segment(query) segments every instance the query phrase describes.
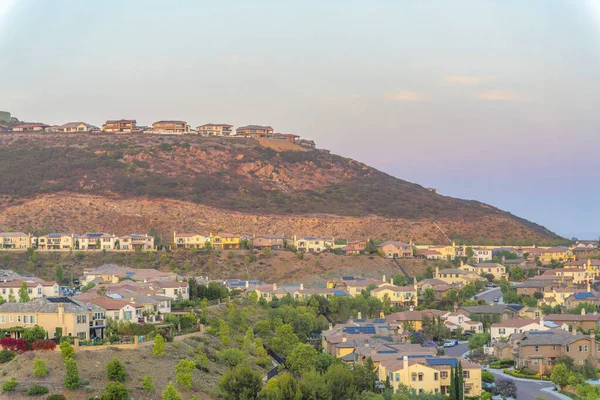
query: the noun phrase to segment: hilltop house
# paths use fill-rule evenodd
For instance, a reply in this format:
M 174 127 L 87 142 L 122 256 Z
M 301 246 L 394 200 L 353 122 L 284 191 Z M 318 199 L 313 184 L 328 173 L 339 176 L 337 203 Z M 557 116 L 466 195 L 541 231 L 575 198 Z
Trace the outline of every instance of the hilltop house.
M 56 127 L 56 131 L 59 132 L 86 132 L 90 131 L 95 128 L 93 125 L 88 124 L 84 122 L 69 122 L 62 125 Z
M 413 258 L 413 252 L 412 245 L 399 241 L 387 241 L 382 243 L 377 246 L 383 253 L 387 258 Z
M 325 250 L 329 247 L 330 248 L 334 247 L 335 243 L 335 239 L 327 239 L 312 237 L 306 237 L 298 239 L 294 236 L 294 244 L 296 248 L 299 252 L 306 253 L 316 253 L 321 252 Z
M 272 136 L 274 132 L 273 128 L 271 126 L 250 125 L 244 126 L 236 128 L 236 135 L 239 136 L 254 138 L 256 139 L 266 137 Z
M 252 244 L 255 249 L 261 250 L 265 248 L 268 248 L 272 250 L 280 250 L 284 248 L 285 244 L 285 235 L 269 234 L 264 234 L 252 238 Z
M 0 249 L 17 250 L 25 250 L 30 247 L 32 247 L 32 235 L 21 232 L 0 232 Z
M 102 125 L 102 131 L 106 132 L 117 133 L 130 133 L 137 129 L 137 125 L 136 120 L 120 119 L 122 120 L 107 120 L 105 124 Z
M 41 132 L 48 128 L 48 125 L 41 123 L 25 123 L 27 124 L 22 124 L 12 127 L 12 131 L 15 132 Z
M 351 241 L 346 244 L 346 246 L 342 247 L 341 251 L 342 249 L 343 254 L 350 255 L 356 255 L 363 254 L 365 251 L 367 245 L 367 241 L 365 240 L 357 240 L 355 241 Z
M 51 233 L 49 234 L 40 236 L 37 240 L 37 246 L 38 250 L 44 251 L 51 250 L 57 251 L 58 250 L 70 250 L 75 248 L 75 235 L 71 234 Z
M 210 235 L 205 235 L 194 233 L 180 233 L 174 232 L 174 243 L 176 248 L 192 249 L 195 248 L 204 248 L 207 242 L 210 244 L 211 240 Z
M 210 237 L 210 243 L 214 249 L 223 250 L 235 250 L 240 248 L 240 235 L 236 235 L 227 233 L 221 233 L 214 235 L 211 232 Z
M 189 125 L 185 121 L 168 120 L 164 121 L 157 121 L 152 124 L 152 133 L 165 134 L 181 134 L 188 133 L 190 129 Z
M 203 125 L 197 127 L 198 134 L 202 136 L 232 136 L 232 130 L 233 126 L 228 124 L 214 124 L 211 123 Z
M 119 250 L 140 250 L 145 251 L 154 249 L 154 237 L 147 234 L 126 234 L 128 235 L 121 236 L 117 238 L 118 244 L 115 240 L 116 248 Z

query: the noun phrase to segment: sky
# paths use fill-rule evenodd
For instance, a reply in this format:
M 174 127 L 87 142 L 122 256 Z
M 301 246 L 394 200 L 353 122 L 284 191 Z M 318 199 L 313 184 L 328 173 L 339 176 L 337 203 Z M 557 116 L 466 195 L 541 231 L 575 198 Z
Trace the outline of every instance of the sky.
M 463 0 L 459 1 L 405 0 L 202 1 L 104 0 L 0 0 L 0 108 L 23 120 L 59 124 L 76 120 L 101 125 L 106 119 L 133 118 L 144 126 L 161 119 L 182 119 L 195 126 L 206 123 L 257 124 L 274 126 L 276 132 L 293 133 L 316 140 L 318 146 L 371 165 L 399 178 L 437 189 L 440 194 L 486 202 L 538 223 L 566 237 L 597 238 L 600 234 L 600 213 L 597 206 L 600 195 L 600 111 L 600 0 Z

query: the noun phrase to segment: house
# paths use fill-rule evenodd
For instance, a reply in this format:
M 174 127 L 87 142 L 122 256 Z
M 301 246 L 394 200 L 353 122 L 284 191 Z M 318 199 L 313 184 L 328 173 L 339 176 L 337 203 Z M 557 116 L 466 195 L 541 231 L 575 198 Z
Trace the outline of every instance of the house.
M 580 260 L 592 257 L 596 257 L 600 256 L 600 248 L 575 247 L 571 249 L 575 258 L 575 259 Z
M 0 232 L 0 249 L 15 250 L 25 250 L 30 247 L 32 247 L 32 238 L 31 234 L 27 234 L 22 232 Z
M 545 304 L 550 306 L 554 306 L 558 305 L 562 306 L 566 299 L 575 294 L 575 293 L 590 292 L 590 289 L 577 289 L 570 287 L 561 288 L 563 287 L 557 289 L 553 288 L 552 292 L 545 292 L 543 299 L 539 300 L 540 304 Z
M 209 235 L 211 244 L 214 249 L 223 250 L 234 250 L 240 248 L 240 237 L 241 236 L 227 233 L 222 233 L 214 235 L 212 233 Z
M 115 243 L 115 248 L 118 250 L 137 250 L 146 251 L 154 249 L 154 237 L 147 234 L 129 234 L 116 238 Z
M 567 356 L 573 359 L 575 364 L 579 366 L 585 364 L 586 360 L 591 359 L 598 368 L 597 346 L 594 333 L 592 332 L 589 337 L 582 334 L 574 330 L 571 332 L 564 331 L 560 329 L 555 329 L 547 331 L 532 331 L 525 333 L 521 339 L 515 344 L 515 367 L 525 367 L 532 370 L 537 371 L 541 374 L 548 375 L 556 363 L 557 358 L 563 356 Z
M 100 233 L 90 232 L 83 235 L 79 235 L 75 236 L 75 248 L 81 250 L 114 250 L 116 241 L 117 240 L 115 236 L 108 233 Z
M 84 268 L 83 274 L 80 278 L 81 283 L 85 285 L 91 282 L 99 284 L 113 283 L 114 284 L 121 283 L 124 285 L 134 285 L 134 287 L 139 287 L 135 281 L 144 283 L 157 282 L 162 282 L 180 280 L 179 276 L 172 272 L 164 272 L 153 269 L 141 269 L 119 266 L 112 264 L 105 264 L 95 268 Z M 126 282 L 119 282 L 126 278 Z
M 120 119 L 122 120 L 107 120 L 105 124 L 102 125 L 102 132 L 121 133 L 130 133 L 137 129 L 137 125 L 136 120 Z
M 204 248 L 206 245 L 211 243 L 211 239 L 210 235 L 205 235 L 194 233 L 180 233 L 174 232 L 174 243 L 176 248 L 192 249 L 195 248 Z
M 413 252 L 412 245 L 399 241 L 387 241 L 377 245 L 377 246 L 387 258 L 413 258 Z
M 104 338 L 104 331 L 106 327 L 105 314 L 105 309 L 94 304 L 85 303 L 66 297 L 41 297 L 25 303 L 5 303 L 0 306 L 0 329 L 17 328 L 17 327 L 28 328 L 38 325 L 48 332 L 49 338 L 57 338 L 63 336 L 70 336 L 85 340 L 96 338 Z M 12 330 L 11 336 L 20 337 L 20 331 Z
M 416 283 L 421 294 L 428 289 L 432 289 L 434 292 L 434 298 L 438 301 L 444 298 L 451 289 L 458 290 L 462 289 L 462 284 L 449 284 L 443 281 L 432 278 L 428 278 Z
M 467 271 L 460 269 L 447 269 L 441 270 L 436 266 L 434 278 L 445 282 L 448 284 L 460 284 L 465 285 L 472 282 L 479 280 L 487 280 L 481 277 L 476 273 L 472 271 Z
M 369 286 L 373 287 L 377 287 L 381 285 L 385 285 L 386 283 L 385 274 L 382 280 L 375 279 L 371 278 L 367 278 L 351 276 L 342 276 L 337 280 L 331 280 L 327 281 L 327 288 L 342 290 L 348 292 L 351 296 L 355 296 L 362 293 L 362 291 L 367 289 Z
M 56 131 L 59 132 L 86 132 L 90 131 L 94 128 L 96 128 L 92 125 L 88 124 L 84 122 L 69 122 L 62 125 L 56 127 Z
M 562 247 L 552 247 L 545 249 L 541 249 L 537 256 L 540 262 L 544 264 L 548 264 L 553 261 L 564 262 L 576 260 L 572 251 L 566 248 Z
M 245 137 L 256 138 L 254 139 L 272 136 L 274 132 L 273 128 L 271 126 L 250 125 L 244 126 L 236 128 L 236 135 Z
M 600 306 L 600 293 L 596 292 L 580 292 L 572 295 L 566 298 L 563 304 L 567 309 L 577 308 L 580 304 L 590 304 L 596 306 Z
M 48 125 L 41 123 L 25 123 L 27 124 L 22 124 L 12 127 L 12 131 L 15 132 L 41 132 L 48 128 Z
M 458 311 L 464 313 L 472 319 L 482 321 L 487 320 L 491 322 L 499 322 L 504 316 L 505 310 L 505 306 L 501 305 L 479 305 L 475 306 L 464 306 L 459 308 Z
M 474 396 L 478 396 L 482 393 L 481 378 L 481 368 L 479 365 L 470 363 L 466 361 L 450 357 L 436 357 L 414 358 L 407 356 L 385 360 L 380 363 L 378 372 L 380 381 L 390 383 L 395 392 L 401 384 L 407 386 L 416 390 L 418 394 L 430 393 L 438 395 L 445 395 L 449 394 L 450 386 L 451 370 L 461 364 L 464 380 L 464 389 L 465 397 Z
M 210 123 L 204 125 L 198 126 L 196 129 L 200 136 L 232 136 L 232 131 L 233 125 L 225 124 L 214 124 Z
M 316 253 L 324 251 L 328 248 L 332 248 L 335 244 L 335 239 L 327 239 L 312 237 L 306 237 L 298 239 L 294 236 L 294 245 L 299 252 L 306 253 Z
M 268 248 L 272 250 L 282 250 L 285 246 L 285 235 L 280 235 L 264 234 L 252 238 L 252 244 L 255 249 L 261 250 L 265 248 Z
M 458 249 L 455 244 L 454 242 L 451 243 L 453 244 L 444 246 L 444 245 L 429 246 L 429 247 L 424 250 L 435 251 L 441 254 L 443 260 L 453 260 L 457 255 Z
M 53 251 L 62 250 L 71 250 L 75 248 L 75 239 L 73 234 L 50 233 L 50 234 L 40 236 L 37 240 L 37 246 L 38 250 L 44 251 L 55 250 Z
M 302 139 L 297 142 L 302 146 L 308 148 L 314 148 L 316 147 L 316 143 L 312 140 Z
M 58 296 L 59 292 L 59 285 L 55 282 L 47 282 L 39 280 L 19 277 L 16 279 L 0 281 L 0 296 L 7 302 L 11 301 L 11 297 L 13 298 L 13 302 L 17 302 L 21 301 L 19 294 L 19 290 L 24 282 L 27 287 L 27 292 L 30 299 L 42 297 Z
M 454 331 L 460 327 L 463 332 L 483 333 L 484 329 L 482 322 L 474 321 L 468 316 L 464 313 L 458 311 L 456 304 L 454 312 L 447 312 L 441 316 L 442 321 L 444 321 L 444 325 L 452 331 Z
M 418 305 L 418 295 L 417 286 L 398 286 L 386 283 L 370 291 L 371 296 L 375 297 L 383 301 L 387 297 L 390 301 L 392 305 L 404 306 L 413 304 L 416 308 Z
M 96 305 L 105 309 L 105 315 L 107 320 L 133 322 L 138 322 L 136 315 L 136 307 L 127 301 L 104 296 L 105 297 L 95 297 L 88 300 L 88 302 Z
M 472 271 L 476 273 L 481 276 L 493 275 L 494 280 L 499 280 L 504 278 L 508 278 L 508 274 L 506 273 L 506 269 L 503 265 L 495 263 L 478 263 L 472 265 L 468 264 L 462 265 L 458 268 L 461 270 L 468 271 Z
M 422 329 L 422 323 L 424 318 L 428 318 L 431 320 L 441 317 L 448 312 L 431 309 L 427 310 L 416 311 L 411 307 L 410 311 L 397 312 L 386 316 L 385 320 L 388 325 L 395 326 L 404 330 L 411 331 L 417 331 Z
M 585 309 L 582 309 L 580 315 L 570 314 L 550 314 L 545 318 L 548 320 L 560 325 L 566 324 L 573 330 L 580 328 L 584 331 L 588 331 L 592 330 L 597 331 L 600 326 L 600 315 L 596 311 L 592 313 L 586 313 Z
M 506 304 L 503 314 L 503 319 L 510 319 L 519 318 L 534 319 L 542 317 L 543 313 L 541 309 L 537 307 L 530 307 L 519 304 Z
M 533 330 L 538 331 L 545 331 L 549 329 L 544 324 L 544 318 L 537 319 L 521 318 L 508 318 L 491 325 L 491 337 L 492 341 L 499 341 L 503 339 L 508 338 L 511 334 L 528 332 Z
M 598 240 L 578 240 L 572 248 L 572 249 L 579 248 L 583 248 L 592 249 L 600 247 L 600 245 Z
M 585 269 L 588 274 L 588 278 L 597 279 L 600 274 L 600 259 L 583 259 L 581 260 L 565 262 L 564 267 L 566 269 Z
M 343 254 L 350 255 L 359 255 L 364 253 L 367 245 L 367 241 L 363 240 L 358 240 L 356 241 L 352 241 L 348 242 L 346 246 L 342 247 L 342 250 Z
M 555 281 L 551 280 L 537 280 L 539 281 L 529 279 L 523 282 L 516 286 L 516 290 L 519 295 L 523 295 L 532 296 L 537 292 L 542 293 L 549 292 L 560 287 L 560 284 Z
M 422 258 L 424 258 L 430 260 L 440 260 L 444 259 L 444 258 L 441 253 L 435 250 L 423 250 L 418 253 L 417 257 Z
M 157 121 L 152 124 L 152 133 L 165 134 L 181 134 L 188 133 L 190 129 L 189 125 L 185 121 L 168 120 L 164 121 Z
M 572 268 L 558 268 L 545 271 L 543 275 L 548 276 L 556 276 L 558 282 L 563 277 L 572 277 L 572 283 L 576 285 L 586 284 L 591 277 L 586 268 Z
M 298 143 L 300 139 L 300 136 L 292 134 L 277 133 L 273 133 L 273 138 L 285 140 L 289 141 L 291 143 Z

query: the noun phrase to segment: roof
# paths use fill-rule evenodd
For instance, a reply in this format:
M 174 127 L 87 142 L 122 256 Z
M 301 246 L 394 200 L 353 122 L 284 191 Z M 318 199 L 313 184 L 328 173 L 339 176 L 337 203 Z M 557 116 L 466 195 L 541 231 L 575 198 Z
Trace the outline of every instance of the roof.
M 511 318 L 509 319 L 505 319 L 498 323 L 496 323 L 492 324 L 492 327 L 502 327 L 515 328 L 519 328 L 532 324 L 539 323 L 539 319 L 517 318 Z
M 553 282 L 555 281 L 543 280 L 539 280 L 535 281 L 529 280 L 527 280 L 521 283 L 520 283 L 518 287 L 516 287 L 517 289 L 522 288 L 541 288 L 547 286 L 556 284 Z
M 57 127 L 60 128 L 75 128 L 81 125 L 86 125 L 84 126 L 89 127 L 93 126 L 84 122 L 68 122 L 64 124 Z
M 174 120 L 160 120 L 162 121 L 157 121 L 152 124 L 155 125 L 153 124 L 165 123 L 173 123 L 186 124 L 186 121 Z
M 237 130 L 251 129 L 266 130 L 272 130 L 274 129 L 270 126 L 252 125 L 248 125 L 246 126 L 242 126 L 237 128 Z
M 229 127 L 233 127 L 233 125 L 227 124 L 218 124 L 208 123 L 203 125 L 197 126 L 197 128 L 208 127 L 218 126 Z
M 520 344 L 521 346 L 540 345 L 566 345 L 578 340 L 586 339 L 587 337 L 578 332 L 574 336 L 571 332 L 561 331 L 532 331 L 525 334 L 523 339 L 521 339 Z
M 505 307 L 502 305 L 492 305 L 494 306 L 486 305 L 479 305 L 477 306 L 469 306 L 461 307 L 461 309 L 467 311 L 472 314 L 501 314 L 505 311 Z
M 600 314 L 588 313 L 584 315 L 576 314 L 549 314 L 546 319 L 554 322 L 559 321 L 596 321 L 600 319 Z
M 122 119 L 118 120 L 108 120 L 107 119 L 106 124 L 123 123 L 136 123 L 136 120 Z
M 105 309 L 94 304 L 85 303 L 66 297 L 42 297 L 23 303 L 5 303 L 0 306 L 0 312 L 26 312 L 49 313 L 57 313 L 59 304 L 63 305 L 65 313 L 73 313 L 78 314 L 87 313 L 91 311 L 103 310 Z
M 396 292 L 415 292 L 415 290 L 414 286 L 398 286 L 389 284 L 385 284 L 375 289 L 371 290 L 371 293 L 375 293 L 383 291 L 388 290 Z
M 108 297 L 96 297 L 98 298 L 93 298 L 89 300 L 89 302 L 99 306 L 107 310 L 119 310 L 128 305 L 132 305 L 129 302 L 122 300 L 112 298 Z
M 375 247 L 381 247 L 387 245 L 393 245 L 397 247 L 410 247 L 410 245 L 401 241 L 386 241 L 382 243 L 381 243 Z
M 472 267 L 479 268 L 497 268 L 504 267 L 500 264 L 496 263 L 479 263 L 475 264 L 471 264 Z
M 0 237 L 16 237 L 29 236 L 28 234 L 21 232 L 0 232 Z

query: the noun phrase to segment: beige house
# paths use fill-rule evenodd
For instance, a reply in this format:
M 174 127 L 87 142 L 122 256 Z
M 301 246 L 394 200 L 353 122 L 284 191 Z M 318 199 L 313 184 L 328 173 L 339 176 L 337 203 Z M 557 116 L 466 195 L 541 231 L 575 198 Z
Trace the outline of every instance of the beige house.
M 392 305 L 399 305 L 403 306 L 410 305 L 418 306 L 418 292 L 416 284 L 413 286 L 398 286 L 386 283 L 370 291 L 371 295 L 383 301 L 387 297 L 390 301 Z
M 118 246 L 116 239 L 115 244 L 118 250 L 141 250 L 145 251 L 154 249 L 154 237 L 146 234 L 126 234 L 128 235 L 118 237 Z
M 402 384 L 408 386 L 416 390 L 420 394 L 429 393 L 445 395 L 449 393 L 450 385 L 451 369 L 461 363 L 465 385 L 465 396 L 479 396 L 482 390 L 481 379 L 481 368 L 479 365 L 455 358 L 447 357 L 425 358 L 410 358 L 406 355 L 402 358 L 390 359 L 382 361 L 379 366 L 379 379 L 384 382 L 388 379 L 395 391 Z
M 436 267 L 434 279 L 440 280 L 445 282 L 448 284 L 460 284 L 465 285 L 472 282 L 479 280 L 483 280 L 486 278 L 483 278 L 473 271 L 467 271 L 460 269 L 447 269 L 439 270 L 439 267 Z
M 50 338 L 62 336 L 73 336 L 83 340 L 95 338 L 104 338 L 105 320 L 105 309 L 96 305 L 84 303 L 65 297 L 41 297 L 25 303 L 5 303 L 0 306 L 0 329 L 19 327 L 28 328 L 38 325 L 47 331 Z M 20 332 L 13 332 L 13 336 L 19 336 Z
M 136 307 L 127 301 L 119 299 L 115 299 L 108 297 L 97 297 L 89 300 L 89 302 L 105 309 L 105 315 L 107 319 L 111 319 L 114 321 L 124 321 L 137 322 L 136 313 Z
M 46 251 L 51 250 L 70 250 L 75 248 L 75 235 L 71 234 L 52 233 L 38 237 L 37 242 L 37 246 L 38 250 Z
M 75 238 L 75 248 L 82 250 L 114 250 L 116 242 L 116 237 L 108 233 L 87 233 L 83 235 L 77 235 Z
M 137 128 L 137 124 L 135 120 L 120 119 L 122 120 L 107 120 L 105 124 L 102 125 L 102 131 L 106 132 L 117 133 L 131 133 Z
M 237 128 L 236 133 L 237 136 L 249 137 L 254 138 L 260 138 L 272 136 L 274 132 L 274 130 L 271 126 L 250 125 L 244 126 Z
M 512 318 L 508 319 L 504 319 L 498 323 L 491 324 L 491 337 L 492 341 L 499 341 L 507 338 L 512 334 L 529 332 L 530 331 L 545 331 L 549 329 L 544 324 L 544 319 Z
M 194 233 L 180 233 L 174 232 L 174 243 L 176 248 L 190 249 L 195 248 L 205 248 L 206 243 L 210 243 L 210 235 L 205 235 Z
M 32 247 L 32 235 L 21 232 L 0 232 L 0 249 L 13 250 L 25 250 L 30 247 Z
M 493 275 L 495 280 L 499 280 L 504 278 L 508 278 L 508 273 L 507 275 L 506 269 L 503 265 L 495 263 L 480 263 L 476 264 L 466 264 L 459 267 L 460 270 L 475 272 L 477 274 L 481 276 L 489 275 Z
M 197 127 L 198 134 L 202 136 L 231 136 L 233 132 L 232 131 L 233 125 L 225 124 L 214 124 L 211 123 L 203 125 Z
M 444 322 L 444 325 L 452 331 L 454 331 L 460 327 L 463 332 L 483 333 L 483 323 L 476 321 L 472 321 L 470 317 L 466 315 L 466 313 L 459 312 L 457 311 L 445 313 L 441 318 Z
M 64 124 L 57 127 L 56 126 L 56 131 L 59 132 L 87 132 L 95 128 L 94 126 L 83 122 L 69 122 Z
M 152 133 L 165 134 L 181 134 L 188 133 L 190 129 L 189 125 L 184 121 L 169 120 L 165 121 L 157 121 L 152 124 Z
M 387 241 L 382 243 L 377 246 L 381 251 L 385 257 L 390 258 L 413 258 L 413 250 L 412 245 L 399 241 Z
M 31 299 L 42 297 L 58 296 L 59 292 L 59 285 L 55 282 L 49 282 L 20 279 L 16 279 L 11 281 L 0 281 L 0 296 L 7 302 L 11 300 L 11 294 L 16 302 L 20 301 L 19 294 L 19 290 L 24 281 L 27 286 L 28 297 Z
M 316 253 L 324 251 L 328 248 L 333 248 L 335 245 L 335 238 L 327 239 L 322 238 L 310 237 L 298 238 L 294 237 L 294 245 L 299 252 L 306 253 Z

